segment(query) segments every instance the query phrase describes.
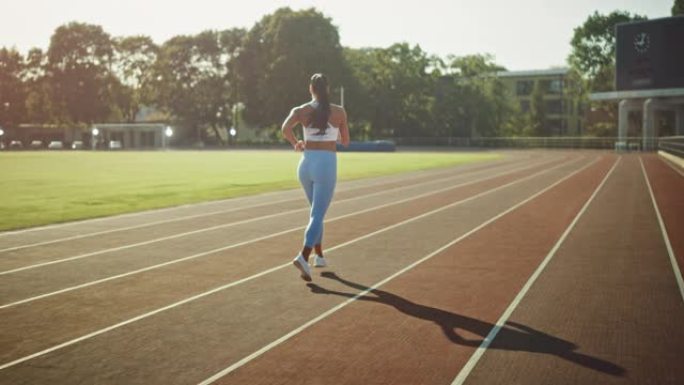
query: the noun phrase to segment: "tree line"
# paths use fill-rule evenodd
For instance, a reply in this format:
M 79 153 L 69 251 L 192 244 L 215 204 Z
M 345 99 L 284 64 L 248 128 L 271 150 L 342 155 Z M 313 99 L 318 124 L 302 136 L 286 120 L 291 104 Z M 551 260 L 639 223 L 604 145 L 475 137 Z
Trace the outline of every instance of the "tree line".
M 543 104 L 533 98 L 530 113 L 523 113 L 495 73 L 505 69 L 488 54 L 440 57 L 427 53 L 417 45 L 397 43 L 385 48 L 350 48 L 341 46 L 337 29 L 332 20 L 315 9 L 298 10 L 282 8 L 264 17 L 249 29 L 208 30 L 195 35 L 175 36 L 159 46 L 147 36 L 114 37 L 97 25 L 74 22 L 56 28 L 46 51 L 34 48 L 24 55 L 13 49 L 0 47 L 0 127 L 15 127 L 22 123 L 85 127 L 96 122 L 134 122 L 143 107 L 151 107 L 159 114 L 148 119 L 173 122 L 178 134 L 174 139 L 187 142 L 198 140 L 225 140 L 222 130 L 236 125 L 236 119 L 273 135 L 290 107 L 308 100 L 307 84 L 312 73 L 323 72 L 331 78 L 333 102 L 339 103 L 343 87 L 353 137 L 360 139 L 395 137 L 458 137 L 539 135 L 544 117 Z M 582 99 L 590 88 L 603 89 L 613 67 L 609 57 L 615 48 L 609 32 L 611 23 L 642 17 L 619 11 L 617 17 L 594 14 L 575 33 L 569 62 L 580 83 L 576 97 Z

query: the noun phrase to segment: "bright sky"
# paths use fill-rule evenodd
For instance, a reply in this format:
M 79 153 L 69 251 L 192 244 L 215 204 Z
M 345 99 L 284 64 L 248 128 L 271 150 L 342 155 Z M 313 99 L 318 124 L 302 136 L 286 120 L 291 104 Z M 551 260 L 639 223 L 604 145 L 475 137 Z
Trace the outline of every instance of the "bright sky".
M 397 0 L 196 0 L 5 0 L 1 11 L 0 32 L 0 46 L 14 47 L 24 52 L 33 47 L 47 48 L 51 36 L 56 27 L 71 20 L 99 24 L 111 35 L 118 36 L 143 34 L 151 36 L 158 44 L 177 34 L 194 34 L 206 29 L 249 28 L 264 15 L 284 5 L 296 9 L 315 7 L 331 18 L 339 29 L 342 45 L 352 47 L 386 47 L 396 42 L 404 41 L 419 45 L 427 52 L 440 55 L 454 54 L 493 53 L 497 62 L 512 70 L 541 69 L 564 64 L 569 51 L 569 44 L 574 28 L 579 25 L 595 10 L 604 13 L 619 9 L 641 14 L 654 18 L 669 16 L 673 0 L 418 0 L 411 1 Z

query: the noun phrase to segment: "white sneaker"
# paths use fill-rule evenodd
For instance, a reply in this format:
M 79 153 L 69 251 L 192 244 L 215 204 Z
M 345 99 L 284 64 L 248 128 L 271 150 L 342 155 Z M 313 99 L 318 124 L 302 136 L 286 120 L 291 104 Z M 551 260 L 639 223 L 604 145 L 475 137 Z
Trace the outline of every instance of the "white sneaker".
M 311 275 L 310 268 L 307 262 L 302 255 L 303 254 L 298 254 L 293 260 L 293 264 L 301 273 L 301 275 L 300 275 L 302 279 L 308 282 L 312 281 Z
M 327 266 L 327 262 L 325 258 L 316 254 L 311 258 L 312 260 L 312 266 L 318 268 L 326 267 Z

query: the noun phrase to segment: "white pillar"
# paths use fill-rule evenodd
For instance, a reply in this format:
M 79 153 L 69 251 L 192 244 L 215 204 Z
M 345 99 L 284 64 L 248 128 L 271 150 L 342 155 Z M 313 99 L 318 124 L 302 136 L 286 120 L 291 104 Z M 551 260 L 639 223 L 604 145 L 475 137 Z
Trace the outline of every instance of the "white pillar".
M 655 100 L 652 98 L 650 98 L 645 101 L 643 106 L 642 129 L 643 140 L 642 145 L 643 150 L 648 151 L 655 149 L 655 141 L 656 137 L 655 128 Z
M 628 125 L 629 121 L 628 119 L 630 108 L 630 103 L 628 99 L 624 99 L 619 102 L 618 125 L 618 141 L 623 143 L 627 141 Z

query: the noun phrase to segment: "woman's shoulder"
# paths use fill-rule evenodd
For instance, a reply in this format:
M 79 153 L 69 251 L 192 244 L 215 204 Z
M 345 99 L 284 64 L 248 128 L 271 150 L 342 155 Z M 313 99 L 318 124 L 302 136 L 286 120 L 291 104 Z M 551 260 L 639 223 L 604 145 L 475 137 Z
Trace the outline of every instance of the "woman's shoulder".
M 331 111 L 333 111 L 337 113 L 340 113 L 344 114 L 346 113 L 344 107 L 340 106 L 341 105 L 333 104 L 331 102 L 330 107 L 331 105 Z

